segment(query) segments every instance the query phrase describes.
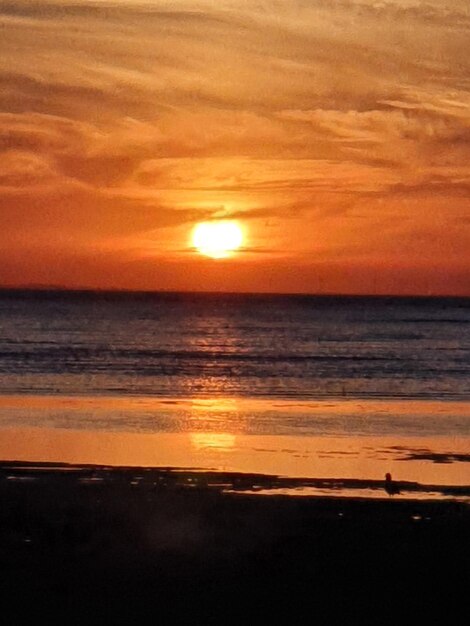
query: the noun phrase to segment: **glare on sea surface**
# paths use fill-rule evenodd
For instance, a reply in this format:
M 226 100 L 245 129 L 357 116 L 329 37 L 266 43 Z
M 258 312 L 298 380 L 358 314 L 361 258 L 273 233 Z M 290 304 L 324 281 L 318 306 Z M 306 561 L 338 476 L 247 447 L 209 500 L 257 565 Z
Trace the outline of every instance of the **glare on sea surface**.
M 233 252 L 241 247 L 244 237 L 243 231 L 237 222 L 229 221 L 217 221 L 215 222 L 205 222 L 197 224 L 194 229 L 192 235 L 192 245 L 202 254 L 216 259 L 229 257 Z
M 214 449 L 222 451 L 227 451 L 232 449 L 235 444 L 235 435 L 227 433 L 221 433 L 202 432 L 198 433 L 190 433 L 190 439 L 192 444 L 197 450 L 210 449 Z

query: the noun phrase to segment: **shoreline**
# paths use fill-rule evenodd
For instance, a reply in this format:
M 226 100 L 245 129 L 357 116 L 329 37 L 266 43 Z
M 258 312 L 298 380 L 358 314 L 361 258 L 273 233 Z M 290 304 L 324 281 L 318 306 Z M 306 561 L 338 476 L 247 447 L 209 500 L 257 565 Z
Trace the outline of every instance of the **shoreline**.
M 21 462 L 60 463 L 122 467 L 160 467 L 199 468 L 224 472 L 282 476 L 293 479 L 319 477 L 333 481 L 339 479 L 382 481 L 389 471 L 395 480 L 426 485 L 465 487 L 470 484 L 470 438 L 450 436 L 446 437 L 348 436 L 299 436 L 234 434 L 221 430 L 203 430 L 204 424 L 200 424 L 200 431 L 173 433 L 150 433 L 80 429 L 65 427 L 0 427 L 0 459 L 13 459 Z
M 0 409 L 43 409 L 48 408 L 78 410 L 82 408 L 102 410 L 117 409 L 132 411 L 137 409 L 174 411 L 178 409 L 198 411 L 235 411 L 259 413 L 275 408 L 299 414 L 303 408 L 313 411 L 318 410 L 325 414 L 331 414 L 338 411 L 355 414 L 365 410 L 370 413 L 382 412 L 391 406 L 401 414 L 422 415 L 423 410 L 430 414 L 447 413 L 450 409 L 457 414 L 469 417 L 468 397 L 441 396 L 437 397 L 427 396 L 423 397 L 396 395 L 374 397 L 370 395 L 323 395 L 301 396 L 290 398 L 282 396 L 215 395 L 211 393 L 192 396 L 136 393 L 123 394 L 111 391 L 91 393 L 48 393 L 33 389 L 25 390 L 21 389 L 14 392 L 0 390 Z
M 40 489 L 47 481 L 67 478 L 71 487 L 93 485 L 108 488 L 123 481 L 147 495 L 163 489 L 202 490 L 227 495 L 281 496 L 320 499 L 362 500 L 416 502 L 430 501 L 437 502 L 450 498 L 454 501 L 470 505 L 470 484 L 462 485 L 423 484 L 413 481 L 398 480 L 392 481 L 397 492 L 391 496 L 387 493 L 384 480 L 362 478 L 328 477 L 292 477 L 255 473 L 226 471 L 196 467 L 163 467 L 115 466 L 95 464 L 8 460 L 0 460 L 0 481 L 13 481 L 35 483 Z

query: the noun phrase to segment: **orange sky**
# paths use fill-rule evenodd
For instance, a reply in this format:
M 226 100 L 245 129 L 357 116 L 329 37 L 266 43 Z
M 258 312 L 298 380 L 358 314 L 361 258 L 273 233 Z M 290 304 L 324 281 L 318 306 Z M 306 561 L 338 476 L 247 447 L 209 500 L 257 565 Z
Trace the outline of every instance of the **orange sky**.
M 392 0 L 381 3 L 370 0 L 162 0 L 68 1 L 12 0 L 0 8 L 0 285 L 51 284 L 73 287 L 313 292 L 470 294 L 470 6 L 467 0 Z M 190 248 L 189 237 L 195 222 L 214 218 L 235 218 L 248 233 L 243 251 L 225 260 L 204 259 Z

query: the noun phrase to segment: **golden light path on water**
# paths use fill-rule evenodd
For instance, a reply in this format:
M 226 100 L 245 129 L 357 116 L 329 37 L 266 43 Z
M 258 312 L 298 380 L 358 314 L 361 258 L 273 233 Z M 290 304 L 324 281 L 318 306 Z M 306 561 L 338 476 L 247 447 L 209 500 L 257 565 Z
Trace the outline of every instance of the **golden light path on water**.
M 356 434 L 318 434 L 314 435 L 246 434 L 248 407 L 262 415 L 265 402 L 239 399 L 198 399 L 176 402 L 176 406 L 183 405 L 191 417 L 184 432 L 129 432 L 133 414 L 140 415 L 143 408 L 157 415 L 165 410 L 175 411 L 175 401 L 150 398 L 74 398 L 30 396 L 0 397 L 0 459 L 8 460 L 125 466 L 198 468 L 221 471 L 254 473 L 303 478 L 350 479 L 382 480 L 386 472 L 391 472 L 396 480 L 417 482 L 430 485 L 470 485 L 470 438 L 466 436 L 440 436 Z M 342 419 L 354 410 L 365 412 L 373 410 L 405 415 L 407 420 L 427 410 L 442 419 L 444 411 L 466 418 L 468 408 L 463 403 L 427 402 L 374 402 L 368 403 L 347 401 L 310 403 L 325 413 L 325 424 L 332 419 Z M 299 403 L 276 402 L 277 408 L 294 420 Z M 77 415 L 92 416 L 78 429 Z M 115 421 L 99 421 L 110 415 L 118 416 Z M 120 422 L 119 415 L 125 415 L 125 422 Z M 73 419 L 67 422 L 67 411 Z
M 201 450 L 214 449 L 220 451 L 229 451 L 235 448 L 236 442 L 236 435 L 228 433 L 208 433 L 206 432 L 202 433 L 196 432 L 198 433 L 190 433 L 189 437 L 192 444 L 196 450 Z

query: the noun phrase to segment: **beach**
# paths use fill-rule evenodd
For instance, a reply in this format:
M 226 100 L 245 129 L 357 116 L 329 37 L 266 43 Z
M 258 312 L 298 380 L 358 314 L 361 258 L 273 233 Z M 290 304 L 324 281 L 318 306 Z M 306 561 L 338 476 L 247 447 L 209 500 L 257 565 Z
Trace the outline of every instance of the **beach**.
M 277 618 L 282 623 L 308 623 L 314 614 L 317 619 L 406 614 L 423 618 L 424 611 L 442 609 L 468 614 L 468 570 L 470 554 L 470 506 L 457 500 L 398 500 L 384 492 L 382 498 L 306 497 L 256 494 L 256 490 L 272 483 L 274 477 L 240 474 L 219 474 L 163 469 L 12 463 L 3 462 L 0 467 L 0 550 L 2 565 L 2 608 L 17 624 L 28 615 L 46 615 L 51 619 L 67 615 L 67 623 L 83 624 L 108 619 L 147 620 L 153 616 L 157 623 L 262 623 Z

